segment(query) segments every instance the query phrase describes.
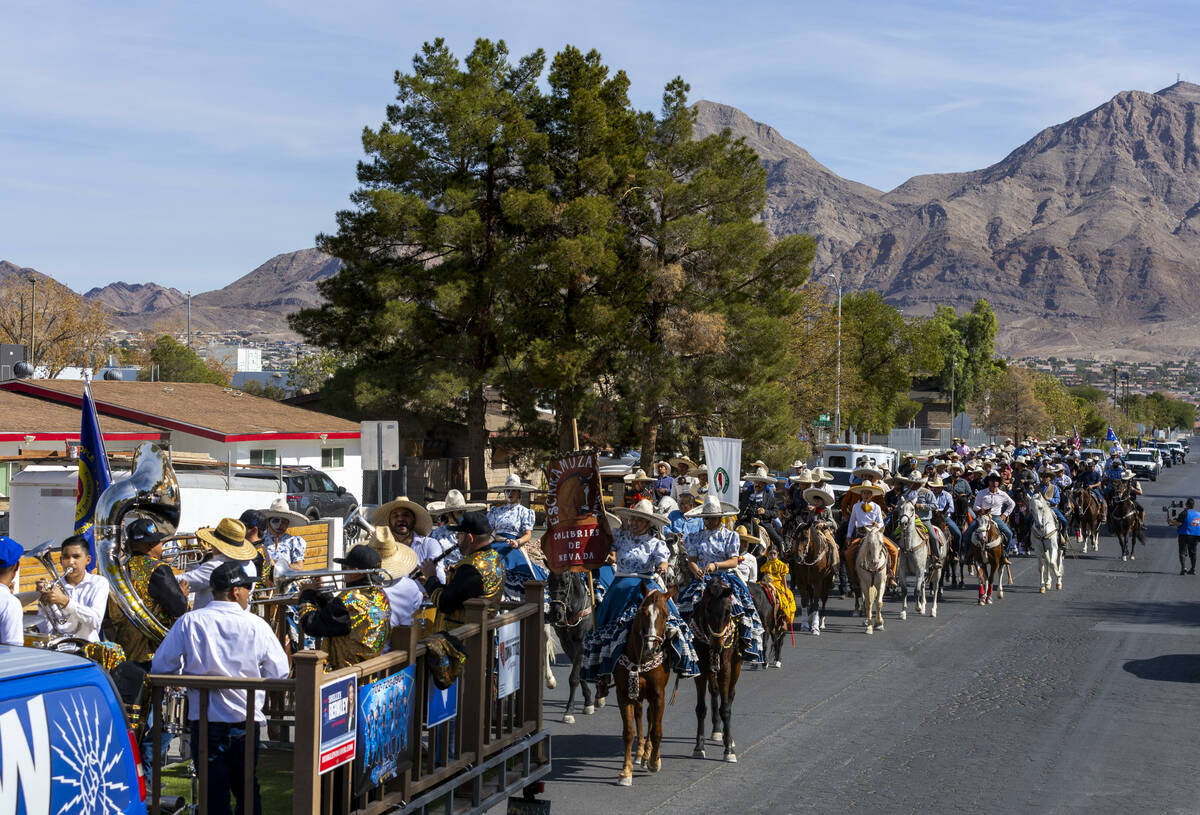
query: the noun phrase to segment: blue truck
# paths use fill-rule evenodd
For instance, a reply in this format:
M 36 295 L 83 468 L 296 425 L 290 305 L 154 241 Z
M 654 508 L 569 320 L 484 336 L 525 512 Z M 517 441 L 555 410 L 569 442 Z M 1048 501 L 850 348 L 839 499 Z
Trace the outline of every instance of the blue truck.
M 77 656 L 41 649 L 0 645 L 0 815 L 40 815 L 108 813 L 146 813 L 146 792 L 136 739 L 129 727 L 122 703 L 108 674 L 95 663 Z

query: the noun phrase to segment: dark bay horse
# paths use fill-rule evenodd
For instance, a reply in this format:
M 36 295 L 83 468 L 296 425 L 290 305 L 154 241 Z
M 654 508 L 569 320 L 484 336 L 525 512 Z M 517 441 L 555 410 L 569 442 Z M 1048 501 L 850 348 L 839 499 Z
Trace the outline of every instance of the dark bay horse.
M 618 781 L 619 785 L 628 786 L 632 784 L 633 765 L 634 759 L 653 773 L 661 768 L 662 717 L 665 705 L 665 691 L 670 669 L 664 648 L 668 616 L 668 595 L 657 589 L 646 591 L 643 587 L 645 593 L 637 614 L 633 620 L 624 650 L 613 671 L 613 679 L 622 719 L 624 748 L 624 762 Z M 642 702 L 646 704 L 647 719 L 645 735 L 642 726 Z
M 824 624 L 825 607 L 840 564 L 840 557 L 833 533 L 828 524 L 812 524 L 804 533 L 797 533 L 791 557 L 790 568 L 799 608 L 808 614 L 806 625 L 813 635 L 819 635 Z
M 1098 497 L 1092 489 L 1084 487 L 1075 491 L 1075 496 L 1071 503 L 1071 512 L 1068 518 L 1070 525 L 1074 527 L 1081 542 L 1081 553 L 1085 552 L 1090 544 L 1092 551 L 1098 551 L 1098 543 L 1101 526 L 1101 519 L 1103 512 L 1102 499 Z
M 705 739 L 706 699 L 710 696 L 715 715 L 719 710 L 722 730 L 713 730 L 712 740 L 722 739 L 724 746 L 724 761 L 737 762 L 731 730 L 732 707 L 742 662 L 739 646 L 738 627 L 732 612 L 732 587 L 718 576 L 714 576 L 705 587 L 703 594 L 693 610 L 692 625 L 699 662 L 700 674 L 695 678 L 697 694 L 697 733 L 693 757 L 705 757 Z
M 576 691 L 582 684 L 583 700 L 583 713 L 588 716 L 596 712 L 592 684 L 581 679 L 584 637 L 594 628 L 592 590 L 588 573 L 568 572 L 557 574 L 552 572 L 549 577 L 548 587 L 550 599 L 547 621 L 552 625 L 563 651 L 571 661 L 571 671 L 569 677 L 569 693 L 562 720 L 566 723 L 574 723 L 573 713 Z
M 1108 516 L 1108 525 L 1117 539 L 1121 549 L 1122 561 L 1135 560 L 1134 552 L 1137 542 L 1146 543 L 1143 530 L 1143 521 L 1129 487 L 1131 480 L 1122 480 L 1114 483 Z

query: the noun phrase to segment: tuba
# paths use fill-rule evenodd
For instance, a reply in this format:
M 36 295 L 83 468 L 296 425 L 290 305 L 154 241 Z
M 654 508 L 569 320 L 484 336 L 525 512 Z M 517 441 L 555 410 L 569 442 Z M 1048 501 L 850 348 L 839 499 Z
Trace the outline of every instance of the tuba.
M 157 643 L 165 637 L 167 627 L 150 612 L 134 588 L 126 567 L 128 552 L 124 551 L 123 536 L 123 518 L 131 512 L 150 517 L 172 530 L 177 528 L 180 517 L 180 502 L 178 481 L 164 451 L 156 445 L 144 443 L 134 453 L 132 473 L 128 478 L 115 482 L 101 493 L 96 504 L 94 531 L 99 570 L 109 582 L 118 605 L 127 618 L 150 640 Z

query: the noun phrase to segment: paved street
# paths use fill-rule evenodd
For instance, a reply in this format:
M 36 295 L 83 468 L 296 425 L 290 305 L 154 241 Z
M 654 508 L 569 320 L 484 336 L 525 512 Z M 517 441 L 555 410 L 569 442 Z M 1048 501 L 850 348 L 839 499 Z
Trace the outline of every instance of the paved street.
M 1149 548 L 1122 564 L 1115 538 L 1102 537 L 1099 553 L 1067 560 L 1063 591 L 1038 594 L 1035 559 L 1014 559 L 1015 584 L 994 606 L 978 607 L 974 589 L 948 592 L 937 619 L 913 616 L 901 622 L 894 601 L 885 605 L 886 630 L 867 637 L 847 600 L 831 600 L 829 627 L 820 638 L 796 633 L 796 647 L 785 646 L 783 670 L 743 672 L 732 722 L 740 763 L 725 764 L 718 745 L 710 745 L 707 759 L 692 759 L 695 691 L 690 679 L 680 685 L 677 703 L 664 716 L 663 768 L 655 775 L 638 768 L 632 789 L 615 786 L 621 761 L 620 721 L 612 703 L 573 725 L 561 724 L 568 668 L 558 666 L 559 689 L 547 692 L 546 717 L 554 739 L 554 772 L 545 789 L 555 811 L 572 813 L 873 811 L 886 812 L 1195 812 L 1200 810 L 1200 783 L 1195 772 L 1196 685 L 1200 676 L 1200 576 L 1179 576 L 1174 529 L 1163 524 L 1166 499 L 1197 494 L 1198 464 L 1167 469 L 1157 483 L 1145 482 Z

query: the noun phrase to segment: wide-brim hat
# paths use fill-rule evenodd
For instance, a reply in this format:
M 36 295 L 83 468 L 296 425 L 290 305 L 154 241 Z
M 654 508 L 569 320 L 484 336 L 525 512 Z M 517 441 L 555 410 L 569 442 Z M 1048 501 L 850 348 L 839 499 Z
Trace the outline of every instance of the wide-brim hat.
M 638 468 L 632 472 L 623 476 L 623 481 L 628 484 L 639 483 L 639 482 L 652 483 L 655 479 L 647 475 L 644 469 Z
M 817 481 L 815 473 L 810 469 L 805 467 L 797 474 L 789 476 L 788 480 L 792 483 L 801 484 L 813 484 Z
M 883 477 L 883 471 L 877 468 L 866 466 L 856 468 L 852 474 L 859 479 L 881 480 Z
M 253 560 L 258 554 L 256 547 L 251 543 L 245 540 L 245 526 L 238 520 L 224 517 L 215 528 L 201 528 L 196 531 L 196 536 L 205 543 L 211 546 L 223 555 L 232 559 L 242 561 Z
M 877 496 L 881 496 L 886 492 L 881 485 L 871 481 L 864 481 L 850 486 L 849 491 L 862 494 L 868 494 Z
M 418 554 L 410 547 L 396 541 L 389 527 L 385 523 L 375 526 L 371 536 L 365 543 L 379 554 L 382 568 L 389 572 L 393 579 L 398 580 L 403 577 L 410 575 L 419 563 Z
M 829 483 L 835 481 L 834 476 L 822 467 L 816 467 L 813 471 L 813 475 L 816 483 Z
M 700 466 L 689 457 L 685 455 L 669 459 L 669 464 L 673 467 L 677 469 L 682 465 L 687 467 L 690 470 L 696 470 Z
M 643 498 L 638 501 L 631 507 L 622 507 L 613 509 L 612 513 L 623 520 L 644 520 L 661 527 L 669 523 L 669 519 L 655 512 L 653 504 L 649 499 Z
M 461 491 L 454 489 L 448 491 L 445 501 L 433 501 L 425 507 L 432 517 L 452 512 L 482 511 L 487 509 L 486 503 L 467 502 Z
M 492 492 L 506 493 L 512 491 L 532 492 L 537 490 L 533 485 L 522 482 L 519 475 L 513 473 L 508 476 L 503 485 L 489 487 L 487 491 Z
M 762 537 L 751 534 L 744 525 L 738 525 L 734 531 L 738 535 L 741 542 L 744 543 L 756 545 L 763 545 Z
M 904 476 L 899 477 L 898 481 L 914 487 L 924 486 L 926 483 L 926 478 L 922 476 L 918 475 L 910 477 Z
M 749 464 L 749 467 L 754 470 L 763 469 L 767 469 L 767 464 L 760 459 L 759 459 Z
M 930 488 L 944 488 L 945 486 L 940 477 L 935 477 L 928 480 L 926 484 Z
M 951 472 L 957 471 L 961 472 L 965 470 L 964 465 L 956 461 L 955 462 L 951 462 L 948 468 Z
M 771 484 L 776 482 L 776 478 L 769 473 L 764 467 L 759 467 L 754 473 L 743 476 L 743 480 L 755 483 Z
M 738 514 L 737 507 L 727 502 L 720 501 L 715 494 L 709 493 L 700 505 L 685 513 L 685 517 L 698 517 L 702 518 L 713 517 L 726 517 Z
M 792 462 L 791 469 L 802 470 L 806 468 L 806 463 L 802 460 L 798 459 Z
M 824 502 L 825 506 L 831 506 L 836 500 L 832 493 L 821 487 L 811 487 L 804 490 L 803 497 L 805 501 L 811 503 L 815 497 L 820 497 Z
M 669 473 L 672 468 L 672 466 L 669 460 L 659 460 L 654 462 L 652 466 L 656 471 L 659 466 L 666 466 Z
M 429 534 L 432 529 L 432 517 L 425 507 L 405 496 L 400 496 L 384 504 L 373 511 L 369 520 L 375 526 L 388 526 L 390 514 L 396 509 L 405 508 L 411 511 L 414 516 L 414 530 L 416 534 L 424 536 Z
M 279 497 L 272 501 L 272 503 L 268 509 L 262 511 L 265 516 L 269 519 L 274 518 L 279 518 L 287 520 L 289 524 L 306 525 L 311 522 L 306 516 L 291 510 L 285 498 Z
M 672 497 L 668 495 L 662 497 L 659 501 L 655 511 L 664 516 L 669 516 L 671 512 L 679 511 L 679 503 Z

